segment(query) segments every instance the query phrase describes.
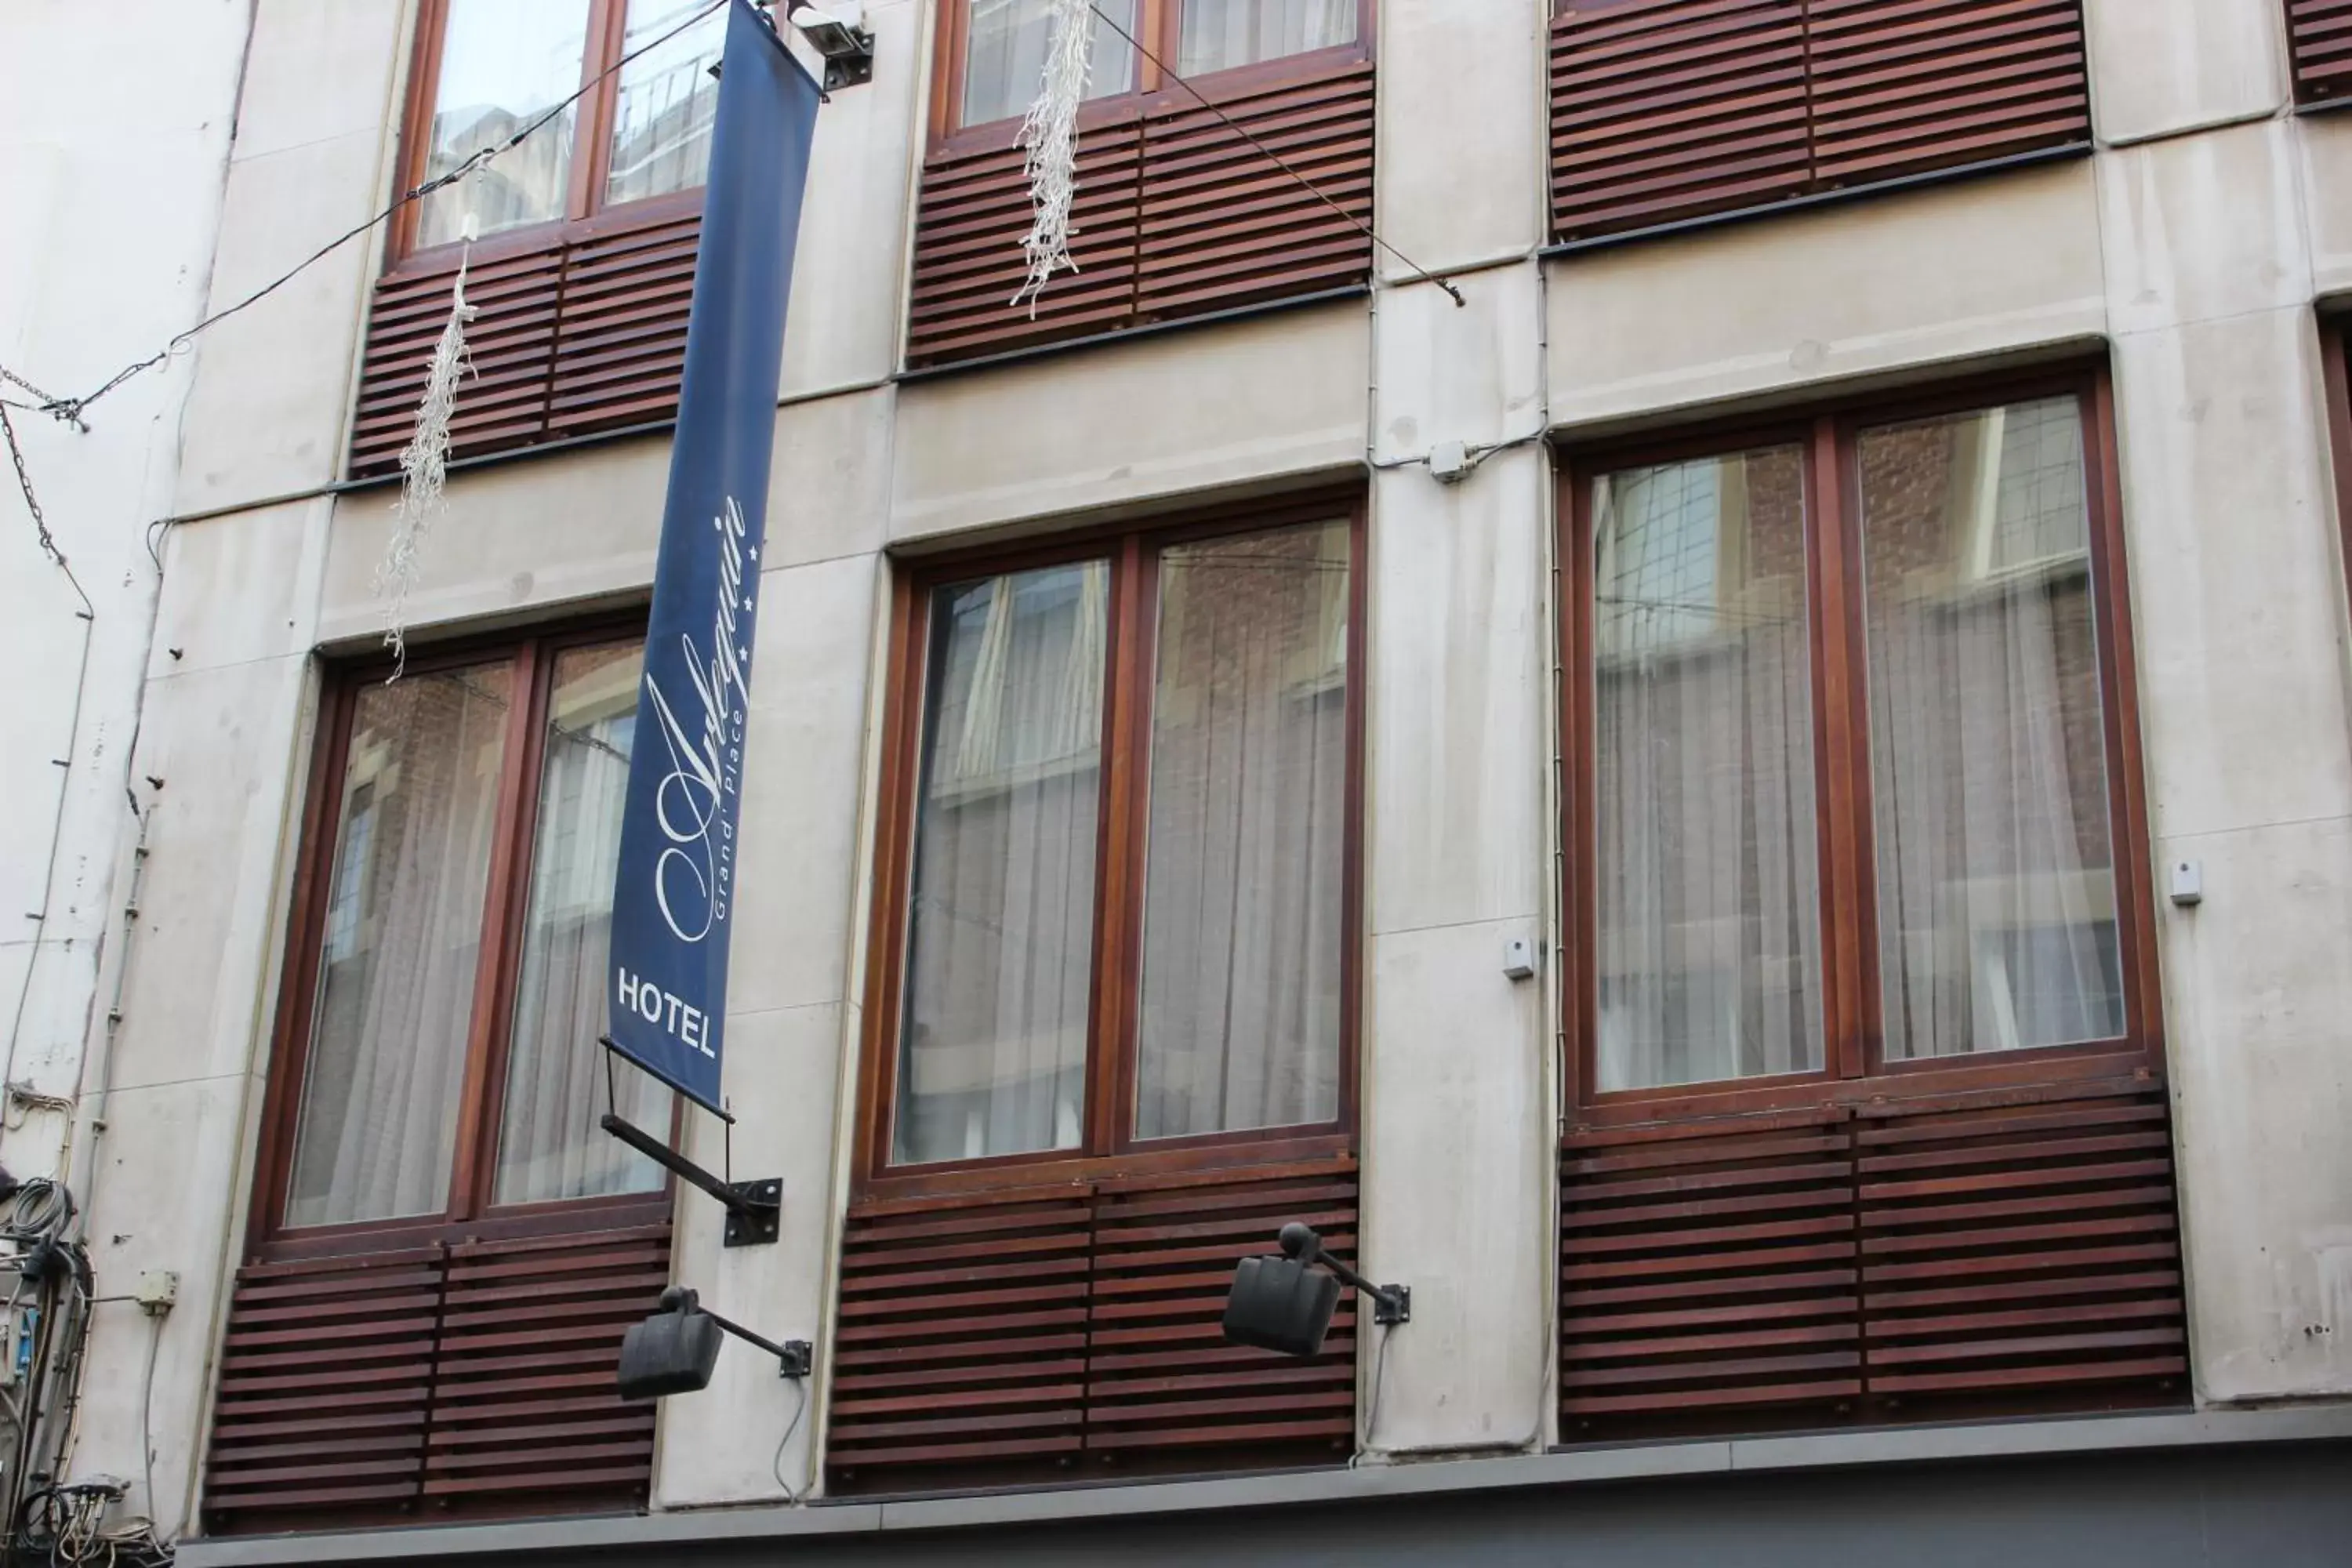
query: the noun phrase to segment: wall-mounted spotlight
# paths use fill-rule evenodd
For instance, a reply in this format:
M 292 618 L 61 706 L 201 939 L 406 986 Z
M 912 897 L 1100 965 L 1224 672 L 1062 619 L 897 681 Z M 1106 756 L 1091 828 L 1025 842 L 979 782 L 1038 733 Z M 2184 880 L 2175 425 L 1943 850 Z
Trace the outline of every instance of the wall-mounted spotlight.
M 824 88 L 829 92 L 845 86 L 864 84 L 871 79 L 874 63 L 874 33 L 862 25 L 862 6 L 854 0 L 833 0 L 832 9 L 822 8 L 807 0 L 787 0 L 787 20 L 800 30 L 826 63 Z M 847 18 L 836 13 L 849 11 Z
M 1291 1355 L 1309 1356 L 1319 1352 L 1343 1283 L 1367 1295 L 1373 1303 L 1375 1323 L 1392 1326 L 1410 1321 L 1411 1289 L 1401 1285 L 1374 1285 L 1341 1260 L 1326 1254 L 1318 1233 L 1301 1222 L 1284 1226 L 1278 1238 L 1284 1256 L 1244 1258 L 1238 1265 L 1222 1323 L 1226 1340 Z M 1328 1273 L 1313 1268 L 1318 1261 Z
M 806 1341 L 772 1342 L 700 1307 L 696 1290 L 674 1286 L 662 1293 L 659 1310 L 625 1331 L 617 1373 L 618 1392 L 624 1400 L 656 1399 L 672 1394 L 698 1391 L 709 1384 L 723 1334 L 734 1335 L 778 1358 L 781 1376 L 790 1379 L 807 1378 L 813 1367 L 813 1346 Z

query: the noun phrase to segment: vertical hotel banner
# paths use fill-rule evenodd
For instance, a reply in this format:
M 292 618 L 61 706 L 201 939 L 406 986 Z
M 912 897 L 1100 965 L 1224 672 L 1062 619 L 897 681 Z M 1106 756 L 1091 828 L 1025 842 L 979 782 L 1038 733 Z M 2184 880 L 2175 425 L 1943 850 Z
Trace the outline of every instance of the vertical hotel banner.
M 611 1046 L 703 1106 L 719 1110 L 726 984 L 737 879 L 741 773 L 766 507 L 788 293 L 820 89 L 747 0 L 730 0 L 684 368 L 621 833 L 608 966 Z

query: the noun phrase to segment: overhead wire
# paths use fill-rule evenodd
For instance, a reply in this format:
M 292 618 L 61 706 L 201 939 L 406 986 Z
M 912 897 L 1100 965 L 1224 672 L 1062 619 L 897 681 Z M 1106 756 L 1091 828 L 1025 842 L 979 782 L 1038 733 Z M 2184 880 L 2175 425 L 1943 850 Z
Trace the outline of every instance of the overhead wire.
M 161 364 L 190 345 L 197 336 L 265 299 L 344 245 L 378 226 L 415 202 L 462 180 L 537 132 L 636 58 L 673 39 L 730 2 L 711 0 L 673 27 L 623 55 L 576 89 L 498 142 L 478 150 L 451 169 L 418 184 L 381 210 L 323 244 L 286 272 L 174 336 L 158 353 L 122 367 L 89 393 L 77 397 L 53 397 L 1 366 L 0 377 L 42 398 L 37 410 L 79 426 L 83 411 L 132 378 Z

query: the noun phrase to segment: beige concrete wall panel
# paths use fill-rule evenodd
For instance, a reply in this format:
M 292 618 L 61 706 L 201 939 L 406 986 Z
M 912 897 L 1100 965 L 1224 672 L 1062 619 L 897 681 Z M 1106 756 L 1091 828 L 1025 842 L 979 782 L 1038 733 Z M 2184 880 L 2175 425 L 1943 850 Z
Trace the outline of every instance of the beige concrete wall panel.
M 819 114 L 795 260 L 793 299 L 783 353 L 782 385 L 786 396 L 877 382 L 893 371 L 904 304 L 906 229 L 912 216 L 911 159 L 916 139 L 925 134 L 923 7 L 917 0 L 883 0 L 866 5 L 866 16 L 877 40 L 873 81 L 835 94 Z
M 256 0 L 236 127 L 236 154 L 240 160 L 361 132 L 379 133 L 398 109 L 393 95 L 406 71 L 404 0 Z
M 199 342 L 197 378 L 186 410 L 176 511 L 190 514 L 313 489 L 335 478 L 348 419 L 352 362 L 373 276 L 372 246 L 355 241 L 306 268 L 259 305 L 209 330 Z M 365 219 L 382 205 L 383 131 L 368 129 L 231 162 L 210 299 L 214 310 L 241 300 L 296 265 L 322 243 Z
M 498 463 L 453 474 L 423 548 L 418 584 L 409 595 L 406 613 L 410 627 L 430 629 L 436 623 L 485 620 L 650 587 L 669 465 L 668 437 L 655 436 L 587 447 L 540 459 Z M 337 496 L 319 622 L 319 638 L 329 643 L 382 633 L 388 609 L 373 586 L 393 531 L 395 489 L 388 485 Z
M 1687 235 L 1668 243 L 1616 247 L 1552 262 L 1549 294 L 1551 384 L 1555 423 L 1570 426 L 1631 418 L 1669 408 L 1800 389 L 1836 377 L 1891 373 L 2094 338 L 2106 328 L 2097 203 L 2087 159 Z
M 2288 75 L 2281 0 L 2084 0 L 2095 133 L 2110 145 L 2184 132 L 2272 114 L 2286 103 Z
M 770 488 L 764 567 L 771 569 L 880 551 L 886 536 L 891 478 L 890 456 L 896 395 L 887 388 L 793 404 L 780 410 Z
M 235 1205 L 244 1191 L 246 1126 L 258 1102 L 259 1082 L 236 1076 L 128 1089 L 110 1097 L 95 1173 L 76 1176 L 105 1208 L 91 1227 L 89 1250 L 101 1292 L 84 1360 L 71 1472 L 78 1479 L 107 1473 L 132 1479 L 131 1511 L 147 1513 L 168 1533 L 191 1521 L 192 1472 L 201 1444 L 220 1326 L 214 1306 L 224 1291 L 225 1237 L 236 1229 Z M 179 1275 L 178 1307 L 158 1321 L 124 1298 L 147 1269 L 169 1269 Z M 155 1503 L 146 1501 L 142 1426 L 152 1443 Z M 154 1369 L 152 1394 L 142 1399 L 149 1354 Z
M 149 677 L 158 678 L 305 652 L 314 640 L 320 576 L 324 568 L 333 502 L 321 497 L 173 527 L 160 538 L 164 570 L 148 667 Z
M 1434 286 L 1405 287 L 1384 292 L 1379 302 L 1379 329 L 1376 340 L 1374 459 L 1388 462 L 1425 457 L 1434 443 L 1456 440 L 1477 446 L 1530 437 L 1542 430 L 1541 280 L 1535 262 L 1465 276 L 1457 283 L 1467 303 L 1460 306 Z
M 1346 302 L 1176 331 L 899 386 L 890 533 L 899 542 L 1319 471 L 1360 461 L 1364 453 L 1368 371 L 1366 307 Z
M 277 1002 L 273 963 L 287 914 L 282 895 L 307 752 L 307 660 L 297 654 L 174 675 L 151 682 L 136 768 L 164 782 L 155 795 L 135 934 L 115 960 L 126 963 L 121 1022 L 108 1075 L 116 1086 L 153 1086 L 259 1071 Z
M 730 961 L 730 1005 L 751 1013 L 845 999 L 859 864 L 856 850 L 866 750 L 868 668 L 884 568 L 877 555 L 765 573 L 763 577 L 745 765 L 741 847 Z
M 1385 931 L 1508 917 L 1533 918 L 1542 907 L 1547 872 L 1544 776 L 1550 754 L 1546 716 L 1543 518 L 1546 467 L 1532 448 L 1498 455 L 1459 486 L 1442 488 L 1419 469 L 1381 475 L 1373 502 L 1366 871 L 1370 930 Z
M 2115 151 L 2096 160 L 2112 328 L 2119 335 L 2306 303 L 2313 292 L 2291 124 L 2274 120 Z
M 2324 297 L 2352 292 L 2352 114 L 2336 112 L 2295 117 L 2287 126 L 2299 149 L 2304 205 L 2309 228 L 2310 260 L 2315 291 Z
M 2339 816 L 2352 811 L 2352 754 L 2347 754 L 2342 633 L 2343 595 L 2325 500 L 2313 331 L 2303 310 L 2286 310 L 2119 339 L 2115 360 L 2146 760 L 2146 784 L 2156 833 L 2173 836 Z
M 1543 1090 L 1542 984 L 1509 982 L 1498 967 L 1507 941 L 1538 936 L 1536 921 L 1486 921 L 1371 938 L 1371 980 L 1365 1055 L 1362 1267 L 1377 1280 L 1408 1283 L 1414 1292 L 1412 1322 L 1393 1333 L 1369 1447 L 1384 1451 L 1524 1447 L 1543 1440 L 1549 1400 L 1548 1335 L 1552 1297 L 1551 1119 Z M 1367 1317 L 1360 1362 L 1360 1422 L 1370 1413 L 1381 1349 Z
M 1383 278 L 1409 279 L 1418 267 L 1438 270 L 1526 250 L 1544 242 L 1549 234 L 1547 46 L 1549 6 L 1541 0 L 1496 0 L 1471 5 L 1457 0 L 1384 0 L 1379 26 L 1376 228 L 1412 265 L 1382 251 L 1376 263 Z
M 710 1308 L 774 1340 L 815 1339 L 832 1289 L 830 1196 L 835 1098 L 845 1030 L 856 1010 L 825 1005 L 729 1016 L 727 1088 L 740 1122 L 733 1138 L 736 1177 L 782 1178 L 781 1239 L 773 1246 L 722 1249 L 723 1210 L 696 1195 L 681 1201 L 673 1272 L 678 1283 L 698 1289 Z M 663 1406 L 653 1493 L 656 1508 L 677 1508 L 778 1500 L 776 1451 L 800 1396 L 817 1397 L 816 1378 L 799 1388 L 778 1378 L 773 1362 L 739 1342 L 724 1352 L 710 1388 L 695 1396 L 667 1401 Z M 809 1484 L 822 1424 L 814 1407 L 803 1418 L 779 1468 L 796 1492 Z M 715 1171 L 723 1162 L 722 1127 L 709 1115 L 689 1114 L 688 1155 Z
M 2164 839 L 2159 853 L 2202 862 L 2205 902 L 2168 919 L 2164 937 L 2196 1377 L 2203 1399 L 2226 1401 L 2352 1394 L 2352 821 L 2336 818 Z

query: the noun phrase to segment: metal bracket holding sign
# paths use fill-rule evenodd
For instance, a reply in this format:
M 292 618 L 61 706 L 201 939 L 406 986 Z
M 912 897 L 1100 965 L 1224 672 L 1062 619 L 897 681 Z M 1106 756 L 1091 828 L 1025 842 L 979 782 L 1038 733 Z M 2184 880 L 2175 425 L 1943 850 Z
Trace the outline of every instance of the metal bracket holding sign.
M 718 1112 L 728 1130 L 728 1175 L 712 1173 L 608 1109 L 599 1121 L 603 1131 L 719 1202 L 727 1211 L 722 1246 L 730 1247 L 773 1243 L 781 1237 L 781 1178 L 766 1178 L 740 1182 L 731 1180 L 731 1133 L 734 1118 L 725 1111 Z M 607 1050 L 608 1103 L 610 1103 L 613 1042 L 607 1036 L 598 1042 Z

